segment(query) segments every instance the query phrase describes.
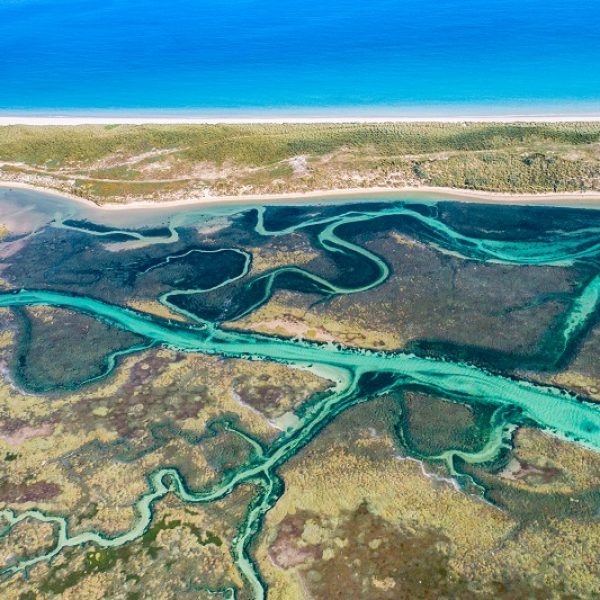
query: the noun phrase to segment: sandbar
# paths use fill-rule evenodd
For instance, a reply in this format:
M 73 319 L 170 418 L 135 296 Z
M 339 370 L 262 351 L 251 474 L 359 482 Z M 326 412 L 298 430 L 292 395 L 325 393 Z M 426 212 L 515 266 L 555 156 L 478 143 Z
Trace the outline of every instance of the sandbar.
M 160 201 L 152 200 L 100 204 L 78 196 L 50 188 L 17 182 L 0 182 L 0 187 L 4 188 L 25 189 L 53 195 L 79 203 L 89 208 L 111 211 L 165 209 L 186 206 L 193 208 L 223 204 L 240 204 L 317 203 L 331 201 L 352 200 L 390 200 L 406 194 L 414 199 L 444 200 L 449 200 L 485 204 L 530 205 L 565 207 L 600 208 L 600 192 L 592 191 L 575 192 L 513 193 L 485 191 L 458 188 L 426 186 L 412 187 L 378 187 L 317 190 L 302 193 L 298 192 L 266 194 L 251 194 L 224 196 L 212 195 L 199 195 L 186 199 Z

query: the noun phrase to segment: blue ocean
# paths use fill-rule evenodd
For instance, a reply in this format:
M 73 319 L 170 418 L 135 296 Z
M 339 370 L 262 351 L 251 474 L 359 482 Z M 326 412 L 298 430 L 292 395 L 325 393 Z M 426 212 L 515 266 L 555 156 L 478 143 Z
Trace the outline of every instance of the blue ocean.
M 266 0 L 0 0 L 0 112 L 29 112 L 41 114 L 113 112 L 215 115 L 252 115 L 261 113 L 313 115 L 351 113 L 357 115 L 533 114 L 600 113 L 600 4 L 599 0 L 340 0 L 289 2 Z

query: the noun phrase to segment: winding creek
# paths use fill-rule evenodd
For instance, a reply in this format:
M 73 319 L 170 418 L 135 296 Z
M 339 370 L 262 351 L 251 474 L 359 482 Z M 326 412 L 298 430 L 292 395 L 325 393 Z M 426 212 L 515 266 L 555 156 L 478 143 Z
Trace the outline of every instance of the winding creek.
M 178 470 L 165 466 L 147 475 L 147 490 L 136 502 L 136 520 L 130 529 L 112 538 L 94 530 L 71 534 L 66 517 L 30 510 L 18 513 L 8 508 L 0 513 L 0 517 L 6 524 L 1 536 L 26 518 L 55 525 L 55 546 L 48 551 L 5 567 L 4 576 L 22 572 L 40 561 L 48 561 L 67 548 L 90 544 L 102 547 L 118 547 L 140 538 L 152 523 L 154 504 L 171 492 L 184 502 L 204 504 L 224 498 L 242 484 L 252 483 L 257 491 L 231 549 L 236 564 L 256 600 L 265 598 L 268 590 L 249 551 L 265 515 L 283 493 L 283 484 L 276 471 L 311 441 L 330 421 L 347 408 L 394 389 L 412 387 L 464 403 L 475 402 L 497 407 L 487 445 L 476 453 L 458 453 L 459 458 L 473 462 L 488 462 L 510 443 L 512 432 L 521 422 L 531 422 L 552 433 L 600 452 L 600 409 L 595 404 L 557 388 L 512 378 L 465 363 L 400 352 L 379 352 L 224 329 L 216 322 L 204 319 L 172 303 L 176 296 L 201 294 L 251 276 L 251 256 L 238 248 L 211 251 L 241 253 L 244 263 L 238 275 L 225 277 L 217 286 L 169 291 L 158 300 L 188 318 L 188 323 L 175 322 L 89 297 L 49 290 L 23 289 L 0 293 L 0 307 L 48 306 L 77 311 L 142 337 L 149 343 L 181 351 L 260 361 L 272 361 L 308 370 L 333 382 L 328 396 L 310 400 L 297 412 L 297 421 L 267 447 L 240 431 L 252 448 L 252 458 L 243 466 L 224 475 L 223 479 L 205 490 L 191 490 Z M 270 229 L 266 224 L 264 207 L 256 208 L 256 233 L 262 236 L 282 236 L 307 227 L 319 226 L 318 241 L 324 253 L 341 253 L 347 258 L 369 262 L 374 275 L 368 283 L 353 287 L 327 280 L 297 266 L 282 267 L 249 280 L 246 286 L 261 286 L 261 291 L 235 318 L 247 315 L 270 299 L 277 278 L 290 272 L 311 282 L 326 296 L 357 293 L 380 286 L 390 275 L 390 268 L 384 260 L 371 251 L 345 239 L 340 231 L 345 224 L 368 223 L 381 218 L 404 218 L 418 225 L 421 240 L 442 252 L 468 259 L 522 265 L 568 266 L 582 260 L 589 264 L 591 275 L 568 310 L 563 325 L 564 348 L 587 328 L 597 312 L 600 300 L 600 277 L 596 266 L 600 251 L 600 228 L 593 227 L 557 233 L 551 237 L 529 241 L 503 241 L 470 237 L 457 231 L 436 218 L 399 203 L 375 210 L 350 210 L 334 216 L 317 216 L 281 229 Z M 177 228 L 195 219 L 191 214 L 177 219 L 162 244 L 177 237 Z M 447 462 L 452 475 L 455 450 L 436 458 Z M 143 242 L 143 235 L 136 232 L 131 238 Z M 107 235 L 92 230 L 89 235 Z M 109 372 L 116 366 L 114 355 Z

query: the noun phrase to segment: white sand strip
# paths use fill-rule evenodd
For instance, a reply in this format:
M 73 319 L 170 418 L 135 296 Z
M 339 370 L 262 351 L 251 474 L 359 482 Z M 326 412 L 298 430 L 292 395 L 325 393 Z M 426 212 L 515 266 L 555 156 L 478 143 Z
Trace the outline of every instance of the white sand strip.
M 286 203 L 290 204 L 306 202 L 316 203 L 320 200 L 384 200 L 405 195 L 412 199 L 448 200 L 495 204 L 531 205 L 600 208 L 600 192 L 593 191 L 527 194 L 513 194 L 501 192 L 492 192 L 433 186 L 388 188 L 384 187 L 358 188 L 327 190 L 317 190 L 303 193 L 297 192 L 273 194 L 267 194 L 223 196 L 209 196 L 196 195 L 187 199 L 167 201 L 139 201 L 99 204 L 62 191 L 18 182 L 0 181 L 0 188 L 26 189 L 59 196 L 92 208 L 113 211 L 138 209 L 139 210 L 164 209 L 185 206 L 192 208 L 220 204 L 255 204 L 263 202 L 269 204 Z
M 348 116 L 333 117 L 325 116 L 303 117 L 270 116 L 260 117 L 220 117 L 180 116 L 167 117 L 155 116 L 34 116 L 24 115 L 4 115 L 0 114 L 0 126 L 22 125 L 43 126 L 107 125 L 180 124 L 228 124 L 232 125 L 261 124 L 367 124 L 400 123 L 571 123 L 600 122 L 600 114 L 548 115 L 522 114 L 508 115 L 434 117 L 426 116 L 397 117 L 389 116 L 374 117 Z

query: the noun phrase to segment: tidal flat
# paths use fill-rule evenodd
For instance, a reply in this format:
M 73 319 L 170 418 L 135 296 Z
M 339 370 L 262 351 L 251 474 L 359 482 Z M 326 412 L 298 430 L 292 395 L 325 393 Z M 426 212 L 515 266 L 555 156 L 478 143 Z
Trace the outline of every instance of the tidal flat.
M 600 550 L 600 378 L 598 314 L 600 299 L 600 211 L 594 209 L 464 204 L 441 198 L 398 197 L 371 201 L 159 209 L 145 212 L 101 211 L 32 192 L 4 190 L 0 199 L 2 238 L 0 242 L 0 460 L 0 588 L 5 598 L 225 598 L 286 600 L 308 598 L 594 598 L 600 595 L 596 558 Z

